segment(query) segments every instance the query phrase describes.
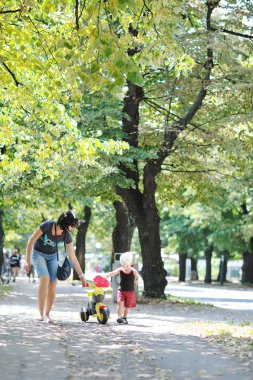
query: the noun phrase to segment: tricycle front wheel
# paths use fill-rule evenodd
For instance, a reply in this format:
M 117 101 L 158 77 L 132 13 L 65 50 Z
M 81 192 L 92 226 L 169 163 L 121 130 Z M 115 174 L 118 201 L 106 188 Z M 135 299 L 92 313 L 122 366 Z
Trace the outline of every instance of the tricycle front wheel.
M 107 310 L 108 309 L 100 309 L 100 314 L 97 318 L 98 322 L 101 324 L 106 324 L 108 320 L 109 316 Z

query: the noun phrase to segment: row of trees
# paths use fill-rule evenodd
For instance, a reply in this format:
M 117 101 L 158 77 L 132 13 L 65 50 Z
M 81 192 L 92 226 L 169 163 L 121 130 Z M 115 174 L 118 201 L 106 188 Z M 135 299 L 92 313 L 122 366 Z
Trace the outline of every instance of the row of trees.
M 207 205 L 213 213 L 218 198 L 222 202 L 231 201 L 236 190 L 238 207 L 244 205 L 247 211 L 247 220 L 251 220 L 251 165 L 252 125 L 250 116 L 252 112 L 252 40 L 250 18 L 252 5 L 247 1 L 225 3 L 218 0 L 197 1 L 138 1 L 134 0 L 94 1 L 73 1 L 43 0 L 39 2 L 11 0 L 0 4 L 0 13 L 2 29 L 1 50 L 1 86 L 3 94 L 1 104 L 2 125 L 1 132 L 1 208 L 8 216 L 23 207 L 22 219 L 38 221 L 39 213 L 33 211 L 43 206 L 60 208 L 68 202 L 74 205 L 88 206 L 87 199 L 98 197 L 105 202 L 111 202 L 116 212 L 116 225 L 113 236 L 115 251 L 123 251 L 130 248 L 133 229 L 137 226 L 143 264 L 144 291 L 147 296 L 163 297 L 166 284 L 161 255 L 161 236 L 160 219 L 165 206 L 171 210 L 169 214 L 169 233 L 178 239 L 178 250 L 182 253 L 179 242 L 181 233 L 173 228 L 174 208 L 180 209 Z M 208 247 L 213 244 L 215 231 L 211 226 L 213 220 L 208 219 L 197 225 L 207 236 Z M 250 234 L 240 232 L 241 239 L 249 251 Z M 80 259 L 85 246 L 78 243 Z M 188 247 L 186 252 L 195 251 L 194 246 Z M 224 212 L 236 210 L 224 206 Z M 188 230 L 195 226 L 188 223 Z M 87 223 L 82 235 L 87 232 Z
M 192 269 L 192 279 L 196 279 L 197 273 L 197 262 L 199 258 L 205 257 L 206 261 L 206 269 L 205 282 L 208 283 L 212 282 L 211 260 L 213 256 L 221 259 L 224 265 L 222 266 L 223 274 L 219 273 L 218 280 L 222 274 L 223 282 L 226 278 L 227 260 L 243 259 L 244 263 L 242 269 L 242 283 L 252 283 L 252 249 L 251 245 L 252 227 L 250 212 L 246 211 L 246 207 L 236 201 L 239 194 L 234 193 L 234 199 L 233 203 L 219 199 L 213 199 L 211 205 L 196 203 L 189 206 L 181 207 L 172 207 L 168 210 L 163 210 L 163 216 L 161 224 L 161 228 L 162 242 L 168 251 L 180 254 L 179 258 L 180 268 L 179 280 L 185 281 L 185 261 L 187 257 L 191 259 Z M 251 209 L 250 198 L 248 195 L 248 208 Z

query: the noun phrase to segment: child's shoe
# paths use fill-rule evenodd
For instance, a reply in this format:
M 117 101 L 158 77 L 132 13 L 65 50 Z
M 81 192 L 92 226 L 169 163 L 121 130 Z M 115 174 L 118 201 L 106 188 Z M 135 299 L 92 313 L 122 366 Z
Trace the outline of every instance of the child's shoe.
M 121 324 L 125 323 L 124 322 L 122 317 L 118 317 L 117 322 L 117 323 Z
M 128 322 L 127 318 L 123 317 L 122 319 L 124 324 L 128 324 Z

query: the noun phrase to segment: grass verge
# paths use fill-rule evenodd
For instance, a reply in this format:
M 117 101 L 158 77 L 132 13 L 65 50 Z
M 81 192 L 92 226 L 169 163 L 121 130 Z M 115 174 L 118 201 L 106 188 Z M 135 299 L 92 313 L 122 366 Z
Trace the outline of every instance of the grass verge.
M 247 360 L 252 360 L 253 356 L 253 324 L 247 321 L 239 322 L 228 321 L 214 322 L 210 321 L 206 322 L 202 321 L 198 321 L 197 323 L 187 323 L 180 326 L 182 330 L 190 331 L 192 335 L 197 336 L 206 340 L 213 345 L 223 347 L 231 356 L 235 356 L 244 361 Z
M 194 300 L 181 297 L 171 296 L 173 295 L 167 295 L 165 299 L 163 298 L 157 298 L 145 297 L 141 295 L 138 299 L 138 304 L 162 305 L 166 305 L 191 306 L 202 306 L 213 307 L 213 305 L 211 304 L 202 303 L 199 301 Z
M 3 298 L 11 289 L 11 285 L 0 284 L 0 298 Z

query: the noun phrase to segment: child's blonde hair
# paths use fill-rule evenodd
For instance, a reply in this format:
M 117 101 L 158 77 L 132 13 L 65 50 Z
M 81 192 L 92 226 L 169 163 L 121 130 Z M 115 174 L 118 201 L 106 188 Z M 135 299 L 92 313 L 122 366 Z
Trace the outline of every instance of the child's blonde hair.
M 131 252 L 125 252 L 121 254 L 120 257 L 120 261 L 121 265 L 129 264 L 131 265 L 133 260 L 133 256 Z

